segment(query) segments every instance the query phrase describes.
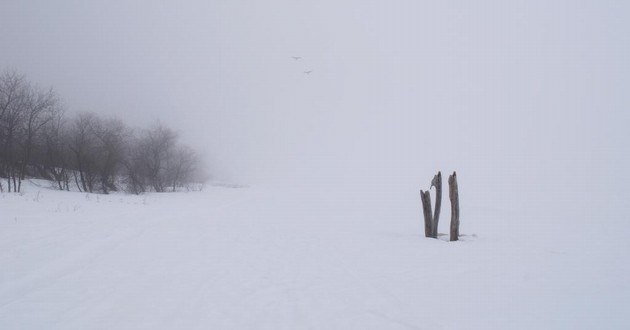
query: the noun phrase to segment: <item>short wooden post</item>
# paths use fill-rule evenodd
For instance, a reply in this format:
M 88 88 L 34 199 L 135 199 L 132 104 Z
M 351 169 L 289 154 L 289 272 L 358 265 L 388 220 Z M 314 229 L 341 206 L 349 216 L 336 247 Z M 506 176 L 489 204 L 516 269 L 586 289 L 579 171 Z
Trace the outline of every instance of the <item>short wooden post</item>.
M 425 223 L 425 237 L 433 237 L 433 219 L 431 203 L 430 192 L 428 191 L 425 192 L 421 190 L 420 193 L 422 202 L 424 219 Z
M 431 187 L 436 187 L 436 197 L 435 212 L 433 217 L 432 226 L 432 237 L 437 239 L 438 233 L 438 226 L 441 207 L 442 191 L 442 180 L 441 171 L 436 174 L 431 182 Z
M 459 207 L 458 186 L 457 181 L 456 172 L 453 172 L 453 174 L 449 176 L 448 182 L 449 184 L 449 196 L 451 204 L 451 213 L 450 236 L 450 241 L 457 241 L 459 236 Z

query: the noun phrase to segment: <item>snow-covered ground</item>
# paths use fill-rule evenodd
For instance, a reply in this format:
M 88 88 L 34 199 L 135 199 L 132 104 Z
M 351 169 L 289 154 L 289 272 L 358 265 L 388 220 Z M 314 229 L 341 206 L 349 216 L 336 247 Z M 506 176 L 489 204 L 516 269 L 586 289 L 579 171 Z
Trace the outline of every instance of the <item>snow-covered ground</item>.
M 29 185 L 24 194 L 0 194 L 0 329 L 630 329 L 630 261 L 629 227 L 624 214 L 571 213 L 561 209 L 552 215 L 512 209 L 468 204 L 462 195 L 462 240 L 457 243 L 424 238 L 417 188 L 352 187 L 280 186 L 231 188 L 211 185 L 201 192 L 133 195 L 97 195 L 74 192 L 61 192 Z M 451 207 L 447 198 L 443 203 L 440 233 L 447 233 Z

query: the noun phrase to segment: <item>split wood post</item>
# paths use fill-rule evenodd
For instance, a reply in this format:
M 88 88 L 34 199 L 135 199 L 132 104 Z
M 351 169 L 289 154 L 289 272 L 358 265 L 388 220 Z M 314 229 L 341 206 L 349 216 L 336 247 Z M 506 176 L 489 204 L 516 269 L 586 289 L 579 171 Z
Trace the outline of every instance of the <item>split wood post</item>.
M 433 229 L 433 221 L 432 217 L 431 204 L 430 192 L 428 191 L 425 192 L 421 190 L 420 193 L 422 202 L 424 219 L 425 223 L 425 237 L 432 237 Z
M 436 187 L 436 197 L 435 212 L 433 217 L 432 226 L 432 237 L 437 239 L 438 233 L 438 226 L 441 207 L 442 191 L 442 180 L 441 171 L 436 174 L 431 182 L 431 187 Z
M 458 188 L 457 181 L 456 172 L 453 172 L 453 174 L 449 176 L 448 182 L 449 184 L 449 196 L 451 204 L 451 213 L 450 236 L 450 241 L 457 241 L 459 234 L 459 205 Z

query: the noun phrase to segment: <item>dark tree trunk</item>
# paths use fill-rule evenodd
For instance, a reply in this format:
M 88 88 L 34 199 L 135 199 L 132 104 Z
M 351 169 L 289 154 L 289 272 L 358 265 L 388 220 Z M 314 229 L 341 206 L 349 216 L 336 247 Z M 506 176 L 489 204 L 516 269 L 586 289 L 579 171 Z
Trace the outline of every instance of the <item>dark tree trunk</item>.
M 432 233 L 432 237 L 437 238 L 438 232 L 438 226 L 441 207 L 442 191 L 442 179 L 441 172 L 434 176 L 434 177 L 431 183 L 432 188 L 434 185 L 436 189 L 436 201 L 434 214 L 433 218 Z
M 13 188 L 14 192 L 19 192 L 19 190 L 17 188 L 16 175 L 17 177 L 16 169 L 14 168 L 13 167 L 12 172 Z
M 64 171 L 64 181 L 65 189 L 66 191 L 70 191 L 69 184 L 69 176 L 67 172 L 68 171 Z
M 457 181 L 456 172 L 452 172 L 454 173 L 449 177 L 448 181 L 449 185 L 449 196 L 451 203 L 451 213 L 450 236 L 450 241 L 457 241 L 459 236 L 459 207 L 458 186 Z
M 30 161 L 32 149 L 32 137 L 29 136 L 27 139 L 25 149 L 25 155 L 22 162 L 20 170 L 19 175 L 20 180 L 24 180 L 25 178 L 27 166 Z
M 11 183 L 12 177 L 12 171 L 10 167 L 8 170 L 7 182 L 8 184 L 8 192 L 11 192 L 12 187 Z
M 80 169 L 79 168 L 79 173 L 80 181 L 82 185 L 83 191 L 88 192 L 89 192 L 88 189 L 86 182 L 85 176 L 82 170 Z
M 73 170 L 73 174 L 75 181 L 75 183 L 79 192 L 83 192 L 76 173 L 76 170 Z
M 433 237 L 433 219 L 431 203 L 430 192 L 428 191 L 425 192 L 421 190 L 420 195 L 421 193 L 421 198 L 422 202 L 424 219 L 425 223 L 425 237 Z
M 102 192 L 105 194 L 109 194 L 109 188 L 106 176 L 102 176 L 101 179 Z

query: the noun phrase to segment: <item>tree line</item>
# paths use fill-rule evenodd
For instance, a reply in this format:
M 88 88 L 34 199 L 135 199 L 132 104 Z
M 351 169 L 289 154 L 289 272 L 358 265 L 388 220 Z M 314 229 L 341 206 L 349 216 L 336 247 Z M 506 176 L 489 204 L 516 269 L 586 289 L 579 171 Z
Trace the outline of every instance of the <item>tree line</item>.
M 21 74 L 7 71 L 0 75 L 0 191 L 21 192 L 22 181 L 29 177 L 42 178 L 53 181 L 59 190 L 76 189 L 83 192 L 108 193 L 121 190 L 137 194 L 149 191 L 161 192 L 174 191 L 203 179 L 198 156 L 194 150 L 179 142 L 177 133 L 159 122 L 146 129 L 132 129 L 118 118 L 107 118 L 91 113 L 81 113 L 75 116 L 67 116 L 59 98 L 53 89 L 43 89 L 32 84 Z

